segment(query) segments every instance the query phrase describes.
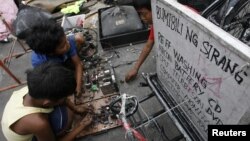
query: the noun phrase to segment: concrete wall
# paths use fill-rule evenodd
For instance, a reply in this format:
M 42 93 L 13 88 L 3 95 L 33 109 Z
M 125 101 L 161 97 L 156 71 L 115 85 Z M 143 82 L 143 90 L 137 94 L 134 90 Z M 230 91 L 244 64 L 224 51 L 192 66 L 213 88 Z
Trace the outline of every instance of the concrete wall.
M 250 71 L 247 65 L 250 60 L 250 48 L 229 34 L 225 32 L 202 17 L 198 14 L 173 0 L 151 0 L 152 6 L 154 26 L 155 41 L 155 45 L 158 49 L 157 72 L 160 80 L 168 91 L 170 91 L 175 100 L 180 103 L 184 101 L 186 103 L 182 106 L 188 116 L 204 137 L 207 138 L 207 124 L 214 124 L 218 125 L 225 124 L 238 124 L 242 117 L 246 115 L 250 105 Z M 250 119 L 245 118 L 245 123 L 250 123 Z

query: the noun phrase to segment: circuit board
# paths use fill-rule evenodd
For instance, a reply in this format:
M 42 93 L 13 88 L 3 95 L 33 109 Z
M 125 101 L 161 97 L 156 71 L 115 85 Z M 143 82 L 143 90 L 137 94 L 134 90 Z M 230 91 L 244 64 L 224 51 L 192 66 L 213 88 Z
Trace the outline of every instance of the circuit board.
M 116 92 L 107 95 L 103 95 L 101 90 L 100 90 L 96 92 L 86 92 L 88 93 L 82 95 L 82 97 L 72 97 L 71 101 L 74 102 L 78 102 L 77 106 L 84 107 L 91 105 L 93 106 L 92 116 L 93 120 L 91 124 L 86 128 L 77 136 L 78 138 L 83 137 L 87 135 L 95 134 L 103 132 L 113 128 L 121 126 L 121 124 L 117 118 L 116 115 L 113 114 L 109 108 L 109 105 L 112 100 L 118 96 L 118 93 L 114 93 Z M 83 117 L 81 117 L 81 115 L 76 116 L 73 123 L 73 127 L 83 119 Z M 81 101 L 82 103 L 79 102 Z
M 116 98 L 117 94 L 113 95 L 111 95 L 100 98 L 93 99 L 92 101 L 81 104 L 77 106 L 85 106 L 92 105 L 94 108 L 92 115 L 93 120 L 91 124 L 82 131 L 77 137 L 78 138 L 90 135 L 101 133 L 110 129 L 115 128 L 121 126 L 121 124 L 117 118 L 110 110 L 108 105 L 112 99 Z M 83 117 L 79 116 L 75 118 L 73 126 L 74 126 L 81 121 Z
M 119 96 L 119 93 L 115 79 L 114 71 L 110 67 L 110 65 L 105 65 L 98 63 L 94 64 L 93 66 L 94 61 L 91 61 L 92 65 L 92 67 L 86 66 L 84 67 L 86 68 L 84 76 L 84 88 L 85 88 L 84 92 L 80 96 L 76 95 L 70 99 L 78 108 L 81 107 L 83 108 L 92 105 L 93 109 L 90 114 L 91 114 L 93 119 L 91 124 L 80 133 L 77 137 L 82 137 L 99 133 L 101 133 L 110 129 L 121 126 L 121 124 L 117 118 L 109 108 L 109 106 L 110 102 L 118 96 Z M 74 119 L 73 125 L 74 127 L 78 123 L 84 118 L 84 117 L 79 116 Z M 87 63 L 85 62 L 85 64 L 89 64 Z

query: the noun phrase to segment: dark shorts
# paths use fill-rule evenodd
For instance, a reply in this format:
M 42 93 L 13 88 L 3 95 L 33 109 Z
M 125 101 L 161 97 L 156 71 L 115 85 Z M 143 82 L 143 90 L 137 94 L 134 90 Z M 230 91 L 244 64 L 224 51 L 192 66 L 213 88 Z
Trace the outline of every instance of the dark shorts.
M 65 106 L 58 106 L 54 108 L 53 112 L 49 114 L 49 120 L 53 131 L 55 135 L 56 135 L 64 130 L 67 125 L 68 119 L 67 107 Z M 35 137 L 31 140 L 33 141 L 37 141 Z

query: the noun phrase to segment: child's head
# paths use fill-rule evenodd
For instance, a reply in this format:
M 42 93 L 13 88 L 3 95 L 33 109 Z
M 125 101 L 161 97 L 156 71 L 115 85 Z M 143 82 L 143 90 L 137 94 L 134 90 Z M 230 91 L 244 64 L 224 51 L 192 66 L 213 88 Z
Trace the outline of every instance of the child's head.
M 29 91 L 29 95 L 35 99 L 47 99 L 53 101 L 57 101 L 65 98 L 70 95 L 74 93 L 76 88 L 76 82 L 75 75 L 73 71 L 66 68 L 61 64 L 60 63 L 50 62 L 51 61 L 44 63 L 33 69 L 34 70 L 27 71 L 27 83 Z
M 63 28 L 54 21 L 50 20 L 43 20 L 45 21 L 41 22 L 33 27 L 30 31 L 31 34 L 25 38 L 26 43 L 30 46 L 31 49 L 38 53 L 49 55 L 62 55 L 66 53 L 69 49 L 69 47 L 70 47 L 65 35 Z
M 134 0 L 134 5 L 140 15 L 141 19 L 146 23 L 148 24 L 152 24 L 153 23 L 152 20 L 152 16 L 151 5 L 151 1 L 149 0 Z

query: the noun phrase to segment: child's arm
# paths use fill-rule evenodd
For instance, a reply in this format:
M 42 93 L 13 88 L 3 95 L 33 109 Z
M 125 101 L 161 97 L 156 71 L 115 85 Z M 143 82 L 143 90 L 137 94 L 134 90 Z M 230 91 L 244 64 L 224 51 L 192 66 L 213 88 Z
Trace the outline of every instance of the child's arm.
M 25 125 L 32 125 L 27 127 L 26 128 L 26 132 L 31 133 L 33 133 L 36 137 L 38 141 L 56 141 L 56 135 L 53 132 L 51 128 L 51 126 L 48 119 L 48 115 L 46 114 L 34 114 L 30 116 L 29 120 L 25 120 L 27 121 L 22 123 Z M 76 126 L 72 128 L 72 130 L 66 134 L 62 135 L 59 137 L 57 137 L 58 139 L 58 141 L 74 141 L 74 140 L 78 134 L 92 122 L 92 116 L 89 114 L 87 114 L 79 124 L 76 124 Z M 31 119 L 33 120 L 30 120 Z
M 77 49 L 78 51 L 85 42 L 85 39 L 83 35 L 81 34 L 83 33 L 76 33 L 75 36 L 76 46 L 77 44 Z
M 76 105 L 73 103 L 72 102 L 69 97 L 68 99 L 67 97 L 66 102 L 67 107 L 75 113 L 80 114 L 88 113 L 92 113 L 94 108 L 93 107 L 92 105 L 86 106 L 88 105 L 84 106 L 81 105 L 81 106 Z
M 23 126 L 27 125 L 31 125 L 25 127 L 29 129 L 25 129 L 30 133 L 34 134 L 34 136 L 38 139 L 36 140 L 43 141 L 55 141 L 56 139 L 56 137 L 51 128 L 51 126 L 48 119 L 48 115 L 46 114 L 32 114 L 28 116 L 27 116 L 23 119 L 22 120 Z
M 148 40 L 146 44 L 142 50 L 142 51 L 136 63 L 133 68 L 129 70 L 130 71 L 126 74 L 125 79 L 126 83 L 127 82 L 135 78 L 141 66 L 146 59 L 149 54 L 151 51 L 153 47 L 154 43 L 154 41 L 152 40 Z
M 74 141 L 74 140 L 78 134 L 80 134 L 81 131 L 89 125 L 91 124 L 92 120 L 92 116 L 90 115 L 86 115 L 82 121 L 78 124 L 68 133 L 60 138 L 59 141 Z
M 82 85 L 83 81 L 82 76 L 83 78 L 83 66 L 81 61 L 78 55 L 75 55 L 70 58 L 72 58 L 72 62 L 74 63 L 75 68 L 75 72 L 77 84 L 76 90 L 77 94 L 78 97 L 80 93 L 81 95 L 82 89 Z

